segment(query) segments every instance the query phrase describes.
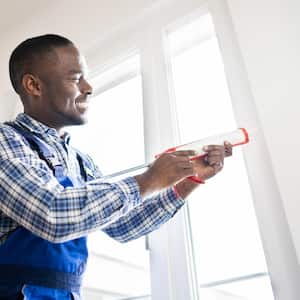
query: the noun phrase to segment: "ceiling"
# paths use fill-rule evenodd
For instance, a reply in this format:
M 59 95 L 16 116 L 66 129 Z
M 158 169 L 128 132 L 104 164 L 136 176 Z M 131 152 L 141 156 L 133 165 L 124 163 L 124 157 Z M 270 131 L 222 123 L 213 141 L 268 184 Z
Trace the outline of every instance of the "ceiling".
M 0 32 L 6 33 L 8 30 L 12 30 L 16 27 L 19 27 L 29 19 L 30 19 L 31 15 L 36 15 L 42 12 L 51 8 L 58 7 L 64 2 L 66 7 L 69 5 L 74 8 L 74 0 L 28 0 L 24 1 L 16 0 L 11 0 L 7 1 L 0 1 Z M 127 3 L 126 6 L 130 7 L 130 5 L 141 7 L 153 4 L 159 0 L 145 0 L 141 1 L 133 0 L 124 0 L 120 3 Z M 96 3 L 102 5 L 102 7 L 109 6 L 119 5 L 121 0 L 86 0 L 88 6 L 90 2 L 92 5 Z

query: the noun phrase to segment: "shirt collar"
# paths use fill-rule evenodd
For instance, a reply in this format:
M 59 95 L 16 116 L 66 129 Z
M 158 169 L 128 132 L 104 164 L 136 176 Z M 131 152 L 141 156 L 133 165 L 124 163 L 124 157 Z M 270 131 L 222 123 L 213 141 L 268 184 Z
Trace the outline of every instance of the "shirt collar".
M 57 139 L 62 140 L 66 143 L 68 144 L 70 140 L 70 134 L 66 132 L 64 133 L 62 137 L 60 137 L 56 129 L 49 127 L 46 125 L 36 120 L 30 116 L 25 113 L 20 113 L 16 118 L 16 122 L 18 123 L 30 131 L 30 132 L 42 135 L 45 134 L 50 135 Z

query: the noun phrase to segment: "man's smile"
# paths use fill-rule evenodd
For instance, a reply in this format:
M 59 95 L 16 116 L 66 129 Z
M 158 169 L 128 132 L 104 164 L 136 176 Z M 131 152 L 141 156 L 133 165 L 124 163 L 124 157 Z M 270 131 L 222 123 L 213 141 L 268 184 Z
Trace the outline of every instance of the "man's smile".
M 78 110 L 83 111 L 83 112 L 88 109 L 89 103 L 89 101 L 85 99 L 86 100 L 77 100 L 76 99 L 75 104 Z

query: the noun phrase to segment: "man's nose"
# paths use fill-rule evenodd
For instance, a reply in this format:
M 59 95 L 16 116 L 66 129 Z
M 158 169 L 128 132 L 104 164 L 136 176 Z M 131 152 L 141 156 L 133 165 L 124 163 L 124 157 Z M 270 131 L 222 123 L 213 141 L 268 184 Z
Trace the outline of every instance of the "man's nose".
M 91 95 L 93 93 L 93 89 L 92 87 L 87 80 L 84 79 L 83 81 L 82 79 L 81 92 L 86 95 Z

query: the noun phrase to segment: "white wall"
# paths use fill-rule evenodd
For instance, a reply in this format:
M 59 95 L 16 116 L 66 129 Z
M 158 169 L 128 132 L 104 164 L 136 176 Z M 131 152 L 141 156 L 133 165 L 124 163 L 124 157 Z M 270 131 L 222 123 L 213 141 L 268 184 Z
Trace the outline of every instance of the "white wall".
M 285 211 L 299 259 L 300 251 L 300 220 L 299 216 L 300 206 L 299 176 L 300 158 L 300 138 L 297 132 L 300 127 L 300 91 L 299 87 L 300 75 L 300 2 L 296 0 L 253 0 L 249 1 L 229 0 L 228 2 L 233 22 L 240 48 L 245 64 L 251 88 L 271 157 L 272 163 L 284 206 Z
M 9 27 L 0 28 L 1 43 L 0 64 L 0 103 L 1 107 L 0 120 L 9 119 L 14 112 L 14 107 L 18 99 L 11 89 L 8 74 L 8 61 L 10 53 L 16 46 L 20 42 L 29 37 L 41 34 L 50 33 L 54 33 L 61 34 L 71 39 L 84 52 L 100 41 L 123 24 L 129 21 L 144 10 L 157 2 L 153 0 L 115 0 L 111 1 L 107 0 L 98 1 L 96 0 L 74 1 L 70 0 L 54 1 L 44 1 L 44 8 L 40 4 L 36 6 L 36 0 L 29 0 L 25 5 L 32 5 L 31 14 L 22 18 L 17 17 L 14 24 Z M 1 8 L 0 16 L 7 18 L 6 14 L 5 3 Z M 22 10 L 22 4 L 19 3 L 18 8 Z M 14 19 L 14 14 L 9 17 Z

